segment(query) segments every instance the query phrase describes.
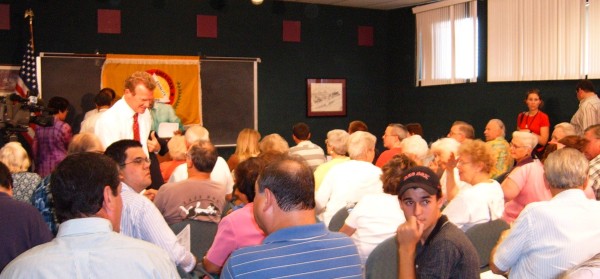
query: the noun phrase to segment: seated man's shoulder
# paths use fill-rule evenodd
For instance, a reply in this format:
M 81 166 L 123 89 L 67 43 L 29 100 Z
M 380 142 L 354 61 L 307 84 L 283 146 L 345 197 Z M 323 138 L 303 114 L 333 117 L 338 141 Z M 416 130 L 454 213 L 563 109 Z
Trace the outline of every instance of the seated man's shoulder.
M 474 259 L 476 265 L 477 263 L 478 255 L 476 250 L 472 243 L 465 234 L 465 233 L 452 223 L 448 222 L 432 240 L 428 248 L 437 254 L 443 254 L 449 256 L 455 255 L 453 256 L 467 257 L 467 259 Z

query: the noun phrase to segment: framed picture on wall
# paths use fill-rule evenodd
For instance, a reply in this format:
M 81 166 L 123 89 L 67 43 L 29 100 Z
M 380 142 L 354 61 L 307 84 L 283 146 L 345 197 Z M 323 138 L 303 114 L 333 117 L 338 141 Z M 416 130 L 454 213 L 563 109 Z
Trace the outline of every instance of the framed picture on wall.
M 16 86 L 19 74 L 20 68 L 19 66 L 9 65 L 0 65 L 0 95 L 4 95 L 11 94 L 16 92 Z
M 307 81 L 307 116 L 346 116 L 346 79 L 313 79 L 309 78 Z

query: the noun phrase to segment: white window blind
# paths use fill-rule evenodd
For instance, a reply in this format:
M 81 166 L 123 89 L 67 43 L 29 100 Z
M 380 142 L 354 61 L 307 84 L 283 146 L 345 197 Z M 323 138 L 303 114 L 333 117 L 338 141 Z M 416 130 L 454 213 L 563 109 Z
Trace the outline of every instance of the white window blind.
M 412 12 L 416 14 L 417 86 L 422 86 L 474 82 L 477 78 L 477 8 L 476 1 L 462 0 L 450 0 L 414 8 Z
M 586 70 L 585 60 L 585 0 L 488 0 L 488 45 L 487 49 L 488 81 L 558 80 L 584 78 Z
M 587 29 L 585 33 L 587 39 L 586 44 L 585 73 L 589 79 L 600 79 L 600 0 L 589 0 L 587 7 L 586 20 L 586 25 Z

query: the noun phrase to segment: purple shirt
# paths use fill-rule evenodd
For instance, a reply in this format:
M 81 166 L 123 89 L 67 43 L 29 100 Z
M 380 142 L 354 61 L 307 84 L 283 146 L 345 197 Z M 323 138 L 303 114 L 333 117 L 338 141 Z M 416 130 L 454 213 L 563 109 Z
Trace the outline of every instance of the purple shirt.
M 66 157 L 68 144 L 70 143 L 72 135 L 71 127 L 66 123 L 56 118 L 55 117 L 53 126 L 45 127 L 37 126 L 35 129 L 35 135 L 33 145 L 33 150 L 35 158 L 36 173 L 37 173 L 42 177 L 44 177 L 51 173 L 58 164 Z
M 5 193 L 0 192 L 0 220 L 2 225 L 0 225 L 0 250 L 0 273 L 9 262 L 25 251 L 37 245 L 50 241 L 53 237 L 48 227 L 44 222 L 39 212 L 32 205 L 19 201 L 15 200 Z

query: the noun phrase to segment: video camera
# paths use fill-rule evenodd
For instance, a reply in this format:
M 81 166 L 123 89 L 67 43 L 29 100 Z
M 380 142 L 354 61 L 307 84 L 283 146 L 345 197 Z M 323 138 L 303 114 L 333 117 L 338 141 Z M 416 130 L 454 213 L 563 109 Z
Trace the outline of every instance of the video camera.
M 0 136 L 7 139 L 12 134 L 19 132 L 26 132 L 30 122 L 44 127 L 48 127 L 54 125 L 54 115 L 57 110 L 47 108 L 42 105 L 37 104 L 37 100 L 24 98 L 15 93 L 7 96 L 0 96 Z

